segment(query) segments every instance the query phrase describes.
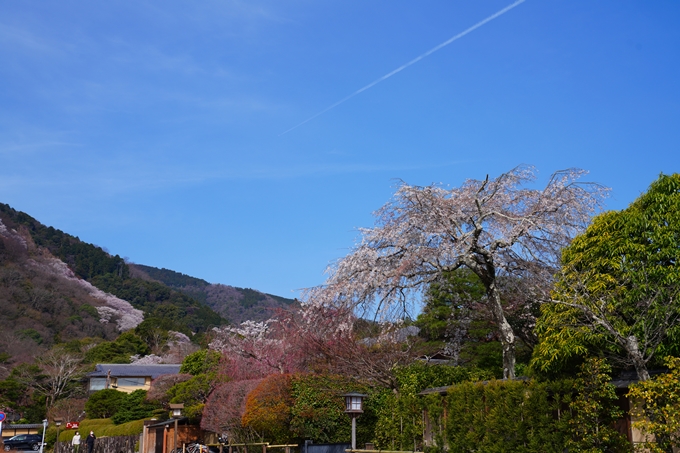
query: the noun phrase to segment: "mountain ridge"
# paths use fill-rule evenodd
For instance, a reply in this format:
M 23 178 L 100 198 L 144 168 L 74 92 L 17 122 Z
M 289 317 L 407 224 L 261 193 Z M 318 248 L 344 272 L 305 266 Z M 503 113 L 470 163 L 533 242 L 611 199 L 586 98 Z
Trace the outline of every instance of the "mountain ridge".
M 230 322 L 241 322 L 248 319 L 258 321 L 268 318 L 274 308 L 287 306 L 296 301 L 249 289 L 217 284 L 169 270 L 125 262 L 123 258 L 53 227 L 44 225 L 35 218 L 0 202 L 0 325 L 3 335 L 46 345 L 87 337 L 111 340 L 121 331 L 143 326 L 182 332 L 197 340 L 196 334 L 202 335 L 212 328 Z M 11 347 L 17 351 L 27 346 Z
M 205 280 L 167 269 L 133 263 L 129 263 L 131 274 L 140 278 L 145 278 L 158 281 L 204 303 L 224 317 L 237 324 L 247 320 L 254 321 L 262 321 L 271 317 L 271 311 L 298 303 L 297 299 L 291 299 L 266 293 L 250 288 L 242 288 L 229 285 L 209 283 Z

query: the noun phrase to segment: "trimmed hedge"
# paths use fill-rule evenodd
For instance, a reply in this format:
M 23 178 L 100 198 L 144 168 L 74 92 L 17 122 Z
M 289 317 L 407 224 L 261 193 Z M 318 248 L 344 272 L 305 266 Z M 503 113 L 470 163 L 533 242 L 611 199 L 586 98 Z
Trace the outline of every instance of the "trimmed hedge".
M 118 425 L 115 425 L 111 419 L 85 419 L 80 424 L 79 429 L 64 430 L 60 433 L 59 438 L 60 442 L 70 442 L 77 431 L 81 433 L 82 443 L 92 429 L 97 437 L 105 437 L 138 435 L 142 433 L 144 420 L 137 420 Z
M 483 452 L 488 453 L 563 453 L 570 435 L 568 420 L 573 416 L 569 406 L 573 389 L 573 383 L 569 381 L 542 383 L 531 381 L 493 381 L 478 383 L 465 382 L 450 388 L 446 396 L 438 401 L 436 397 L 426 398 L 425 403 L 429 413 L 442 416 L 432 429 L 439 433 L 438 446 L 445 440 L 451 453 Z

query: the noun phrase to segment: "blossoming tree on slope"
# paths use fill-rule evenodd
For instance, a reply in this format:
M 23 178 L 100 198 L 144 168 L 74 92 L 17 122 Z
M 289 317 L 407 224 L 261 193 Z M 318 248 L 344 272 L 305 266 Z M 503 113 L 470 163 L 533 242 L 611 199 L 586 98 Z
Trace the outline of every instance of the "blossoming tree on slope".
M 535 180 L 534 167 L 518 167 L 493 179 L 468 180 L 457 188 L 449 189 L 436 185 L 421 187 L 401 183 L 392 200 L 376 212 L 376 227 L 361 230 L 360 241 L 351 252 L 328 271 L 330 275 L 325 285 L 308 290 L 305 295 L 306 302 L 331 306 L 348 306 L 360 310 L 373 311 L 389 319 L 406 314 L 413 303 L 419 301 L 423 290 L 444 272 L 466 267 L 480 277 L 486 292 L 486 304 L 499 335 L 503 349 L 503 376 L 511 379 L 515 372 L 515 334 L 507 320 L 501 300 L 505 285 L 514 285 L 513 291 L 524 294 L 527 302 L 547 292 L 559 260 L 561 248 L 568 244 L 575 235 L 584 229 L 593 212 L 598 209 L 608 190 L 597 184 L 578 181 L 586 173 L 578 168 L 555 172 L 543 190 L 526 189 L 525 184 Z

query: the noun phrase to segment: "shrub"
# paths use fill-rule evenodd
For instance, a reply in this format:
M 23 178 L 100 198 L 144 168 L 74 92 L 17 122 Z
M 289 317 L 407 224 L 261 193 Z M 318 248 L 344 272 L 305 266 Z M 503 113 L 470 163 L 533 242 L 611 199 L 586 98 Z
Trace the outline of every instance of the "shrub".
M 475 451 L 483 451 L 489 453 L 562 453 L 565 449 L 568 433 L 568 421 L 571 414 L 568 407 L 572 387 L 570 382 L 548 383 L 540 383 L 532 381 L 502 381 L 494 380 L 486 383 L 463 383 L 450 388 L 444 402 L 447 410 L 444 426 L 440 426 L 448 442 L 449 451 L 453 453 Z
M 187 373 L 195 376 L 200 374 L 213 372 L 219 364 L 220 354 L 215 351 L 205 349 L 201 349 L 189 355 L 183 360 L 180 373 Z
M 155 410 L 160 408 L 160 404 L 146 400 L 147 391 L 140 389 L 126 395 L 124 399 L 121 400 L 119 408 L 112 418 L 114 424 L 118 425 L 135 420 L 139 420 L 153 416 Z
M 109 418 L 116 414 L 123 400 L 127 395 L 123 392 L 113 389 L 103 389 L 92 393 L 85 405 L 85 410 L 88 418 Z
M 256 388 L 249 393 L 246 399 L 246 409 L 242 419 L 243 426 L 252 428 L 264 439 L 279 444 L 285 444 L 293 441 L 290 430 L 291 410 L 293 403 L 291 392 L 291 376 L 284 374 L 275 374 L 264 378 Z

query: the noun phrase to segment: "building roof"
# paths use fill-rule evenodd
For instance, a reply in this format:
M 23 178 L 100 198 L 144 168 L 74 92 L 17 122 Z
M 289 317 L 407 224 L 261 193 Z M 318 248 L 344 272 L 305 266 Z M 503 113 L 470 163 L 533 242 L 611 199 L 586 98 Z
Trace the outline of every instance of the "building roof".
M 126 364 L 96 364 L 95 371 L 88 373 L 87 377 L 106 377 L 110 369 L 111 377 L 150 377 L 154 379 L 161 375 L 170 374 L 178 374 L 182 364 L 148 364 L 144 365 Z
M 154 419 L 146 421 L 145 422 L 145 427 L 150 428 L 171 425 L 175 423 L 175 419 L 170 419 L 158 422 Z M 180 424 L 188 424 L 188 417 L 182 417 L 178 419 L 177 418 L 177 423 Z
M 417 394 L 425 396 L 423 395 L 435 394 L 446 395 L 450 389 L 457 384 L 452 384 L 452 385 L 440 387 L 432 388 L 427 388 Z M 525 382 L 531 380 L 525 376 L 519 376 L 512 379 L 514 381 L 520 381 Z M 479 381 L 474 384 L 478 384 L 487 385 L 492 381 Z
M 615 379 L 614 379 L 609 382 L 617 389 L 628 389 L 633 384 L 639 382 L 636 371 L 622 371 Z M 435 394 L 446 395 L 448 391 L 453 385 L 433 388 L 427 388 L 417 394 L 419 395 L 424 395 Z M 655 369 L 653 370 L 649 370 L 649 374 L 653 377 L 659 374 L 668 372 L 668 369 Z M 513 379 L 515 380 L 528 381 L 529 378 L 521 376 Z M 486 384 L 490 381 L 483 381 L 482 384 Z
M 609 382 L 617 388 L 622 389 L 628 389 L 630 386 L 639 382 L 639 379 L 636 371 L 627 370 L 622 372 L 614 379 Z M 648 370 L 650 377 L 654 377 L 660 374 L 670 372 L 667 368 Z
M 44 426 L 41 424 L 5 424 L 3 429 L 11 430 L 12 429 L 32 429 L 41 428 Z

